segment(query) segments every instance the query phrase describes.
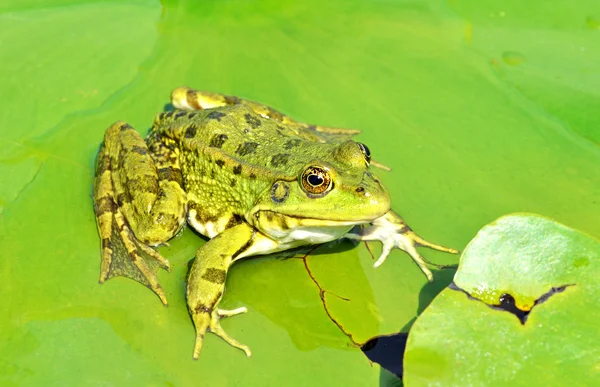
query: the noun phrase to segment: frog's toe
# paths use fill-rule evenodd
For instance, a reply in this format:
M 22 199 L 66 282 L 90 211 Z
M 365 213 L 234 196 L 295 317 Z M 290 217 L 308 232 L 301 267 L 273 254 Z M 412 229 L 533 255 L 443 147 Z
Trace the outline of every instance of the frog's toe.
M 193 358 L 194 360 L 198 359 L 200 351 L 201 351 L 206 331 L 210 331 L 221 338 L 232 346 L 244 351 L 247 356 L 251 356 L 251 352 L 248 346 L 241 344 L 226 333 L 220 325 L 220 319 L 248 312 L 244 306 L 233 310 L 229 310 L 217 309 L 211 312 L 209 317 L 208 310 L 201 308 L 197 308 L 192 312 L 192 316 L 196 329 L 196 340 L 193 353 Z
M 414 261 L 425 275 L 429 281 L 433 281 L 433 275 L 428 265 L 441 269 L 451 267 L 453 265 L 442 265 L 431 262 L 419 254 L 415 247 L 425 247 L 449 253 L 458 253 L 457 250 L 434 244 L 423 239 L 411 230 L 407 230 L 403 232 L 389 233 L 382 231 L 379 238 L 383 243 L 382 253 L 373 266 L 377 268 L 384 262 L 393 248 L 397 248 L 402 250 L 409 254 Z
M 224 318 L 233 316 L 244 313 L 247 313 L 247 308 L 245 307 L 242 307 L 231 310 L 218 309 L 217 312 L 220 318 Z
M 237 341 L 230 336 L 224 331 L 220 325 L 218 318 L 213 325 L 212 323 L 210 327 L 211 332 L 222 338 L 225 341 L 232 346 L 244 351 L 247 357 L 251 357 L 251 352 L 248 346 L 242 344 Z
M 385 215 L 375 220 L 371 226 L 363 228 L 358 232 L 351 233 L 346 235 L 346 238 L 363 241 L 369 241 L 376 240 L 381 241 L 383 245 L 381 254 L 374 264 L 375 268 L 380 266 L 384 263 L 391 251 L 395 248 L 401 249 L 410 255 L 411 257 L 425 275 L 430 282 L 433 278 L 432 273 L 428 266 L 433 266 L 437 268 L 443 268 L 454 267 L 454 265 L 441 265 L 430 262 L 420 255 L 416 249 L 418 247 L 425 247 L 436 250 L 449 253 L 458 254 L 457 250 L 449 248 L 426 241 L 418 235 L 396 214 L 392 210 Z

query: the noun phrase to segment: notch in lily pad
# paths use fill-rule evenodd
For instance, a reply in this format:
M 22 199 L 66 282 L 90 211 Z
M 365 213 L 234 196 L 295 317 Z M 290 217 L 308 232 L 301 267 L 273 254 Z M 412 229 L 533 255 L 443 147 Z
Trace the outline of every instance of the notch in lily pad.
M 404 361 L 404 382 L 408 385 L 511 385 L 515 384 L 554 385 L 600 385 L 600 346 L 600 330 L 597 323 L 600 318 L 600 243 L 597 239 L 544 217 L 530 214 L 515 214 L 503 217 L 484 227 L 469 244 L 463 253 L 453 284 L 440 293 L 413 325 L 408 338 Z

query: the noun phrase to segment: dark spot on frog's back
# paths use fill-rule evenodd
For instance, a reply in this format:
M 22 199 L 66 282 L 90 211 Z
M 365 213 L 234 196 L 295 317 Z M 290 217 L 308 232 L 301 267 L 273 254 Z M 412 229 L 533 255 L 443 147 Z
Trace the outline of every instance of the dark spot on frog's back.
M 301 142 L 301 140 L 299 139 L 295 139 L 291 140 L 288 140 L 283 146 L 284 148 L 289 150 L 290 149 L 297 147 Z
M 233 168 L 233 172 L 236 176 L 237 175 L 241 174 L 242 170 L 242 165 L 240 164 L 236 166 Z
M 190 124 L 187 128 L 185 132 L 185 138 L 194 138 L 196 135 L 198 128 L 195 124 Z
M 228 138 L 229 137 L 225 134 L 215 134 L 211 139 L 209 145 L 211 147 L 219 148 L 220 149 L 227 140 Z
M 248 113 L 244 115 L 246 122 L 254 129 L 255 129 L 261 126 L 261 121 L 255 116 L 249 113 Z
M 274 167 L 284 166 L 288 163 L 290 155 L 288 154 L 275 154 L 271 159 L 271 165 Z
M 222 168 L 224 166 L 225 162 L 224 160 L 218 159 L 220 160 L 216 160 L 215 163 L 217 165 Z
M 235 153 L 241 156 L 243 156 L 254 153 L 255 152 L 257 147 L 258 147 L 258 143 L 254 142 L 246 142 L 244 143 L 239 145 Z
M 207 268 L 205 272 L 202 276 L 201 278 L 212 283 L 218 284 L 222 284 L 225 283 L 226 277 L 226 273 L 224 270 L 216 268 Z
M 222 112 L 218 111 L 211 111 L 207 116 L 209 119 L 213 119 L 219 121 L 220 123 L 222 116 L 223 118 L 226 114 Z

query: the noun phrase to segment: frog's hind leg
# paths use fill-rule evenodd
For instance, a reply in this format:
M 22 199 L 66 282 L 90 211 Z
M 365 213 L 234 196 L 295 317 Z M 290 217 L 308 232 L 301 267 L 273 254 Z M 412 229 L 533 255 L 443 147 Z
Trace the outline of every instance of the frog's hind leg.
M 297 121 L 269 106 L 257 102 L 244 99 L 237 97 L 204 91 L 200 91 L 185 87 L 179 87 L 172 92 L 171 99 L 173 106 L 177 108 L 190 111 L 207 109 L 229 105 L 240 104 L 247 106 L 255 112 L 265 118 L 274 120 L 283 124 L 290 128 L 299 136 L 312 141 L 324 142 L 333 140 L 344 141 L 360 133 L 360 130 L 329 127 L 309 124 Z
M 169 270 L 169 262 L 150 247 L 167 241 L 180 229 L 185 217 L 185 194 L 180 186 L 181 174 L 177 169 L 177 162 L 169 164 L 172 159 L 165 156 L 165 144 L 154 145 L 151 153 L 141 136 L 130 126 L 123 122 L 117 122 L 106 131 L 105 138 L 98 156 L 94 188 L 94 205 L 100 237 L 102 242 L 102 257 L 100 283 L 115 276 L 124 276 L 137 280 L 154 291 L 166 306 L 167 300 L 154 272 L 156 265 Z
M 226 230 L 213 238 L 198 250 L 194 261 L 189 273 L 187 287 L 187 299 L 188 307 L 196 329 L 196 340 L 192 358 L 197 359 L 201 350 L 205 334 L 208 330 L 217 335 L 231 345 L 244 351 L 247 356 L 251 355 L 250 348 L 238 342 L 227 334 L 220 325 L 220 319 L 247 312 L 246 308 L 239 308 L 230 311 L 218 309 L 218 305 L 225 291 L 225 284 L 228 270 L 233 261 L 247 253 L 255 241 L 256 231 L 247 224 L 243 223 Z

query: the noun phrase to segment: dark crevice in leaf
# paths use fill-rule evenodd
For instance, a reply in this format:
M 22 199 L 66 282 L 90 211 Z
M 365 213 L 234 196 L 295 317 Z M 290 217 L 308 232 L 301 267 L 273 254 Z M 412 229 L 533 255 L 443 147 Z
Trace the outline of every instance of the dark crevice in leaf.
M 301 257 L 294 257 L 302 260 L 308 275 L 312 282 L 316 285 L 319 290 L 319 296 L 323 305 L 325 312 L 330 320 L 339 328 L 341 332 L 349 338 L 353 344 L 357 346 L 361 346 L 362 344 L 357 342 L 353 337 L 351 333 L 346 330 L 339 321 L 336 320 L 328 309 L 326 300 L 325 295 L 328 294 L 332 295 L 344 301 L 351 301 L 348 299 L 340 296 L 323 288 L 312 273 L 308 265 L 307 259 L 310 254 L 320 246 L 316 246 Z
M 568 284 L 557 287 L 552 287 L 549 291 L 545 293 L 536 300 L 530 310 L 524 310 L 517 307 L 514 297 L 510 294 L 506 293 L 500 296 L 498 304 L 489 305 L 482 300 L 474 297 L 466 291 L 459 287 L 453 282 L 448 285 L 448 289 L 459 291 L 465 294 L 469 299 L 481 302 L 485 304 L 492 309 L 506 311 L 516 316 L 523 326 L 527 322 L 528 316 L 533 310 L 534 307 L 545 302 L 553 295 L 565 291 L 567 287 L 575 286 L 575 284 Z
M 392 335 L 377 336 L 367 341 L 361 348 L 364 354 L 373 362 L 377 363 L 383 368 L 394 374 L 399 378 L 402 379 L 403 375 L 403 362 L 408 333 L 404 332 L 400 332 Z
M 516 305 L 516 301 L 512 295 L 506 293 L 506 294 L 501 295 L 499 301 L 501 302 L 497 305 L 490 306 L 495 309 L 503 310 L 513 314 L 517 317 L 522 324 L 525 324 L 528 315 L 530 310 L 526 311 L 526 310 L 519 309 Z

